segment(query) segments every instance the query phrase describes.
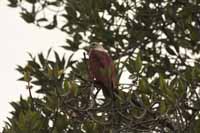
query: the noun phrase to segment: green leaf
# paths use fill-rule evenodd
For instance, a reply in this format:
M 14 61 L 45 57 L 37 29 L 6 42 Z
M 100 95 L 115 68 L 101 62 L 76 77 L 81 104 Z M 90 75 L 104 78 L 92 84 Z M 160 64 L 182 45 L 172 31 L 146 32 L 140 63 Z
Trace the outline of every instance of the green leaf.
M 59 56 L 57 52 L 55 50 L 54 53 L 56 60 L 56 64 L 61 65 L 61 61 Z
M 148 96 L 150 95 L 142 94 L 142 100 L 144 104 L 144 105 L 149 106 L 150 105 L 150 101 Z
M 56 120 L 55 126 L 57 130 L 58 132 L 59 130 L 59 133 L 63 131 L 63 130 L 67 128 L 68 124 L 66 119 L 64 118 L 67 118 L 63 115 L 59 115 L 61 114 L 57 115 Z
M 185 84 L 182 80 L 178 80 L 178 95 L 181 96 L 185 93 L 186 89 L 185 90 L 186 86 Z
M 77 61 L 73 61 L 72 59 L 74 55 L 74 53 L 72 53 L 69 57 L 68 59 L 66 68 L 70 67 Z
M 79 43 L 76 43 L 70 39 L 66 39 L 66 41 L 67 45 L 61 47 L 63 48 L 70 51 L 74 51 L 74 52 L 78 50 L 79 48 Z
M 53 77 L 54 72 L 53 71 L 52 69 L 48 67 L 47 70 L 48 77 L 51 77 L 49 78 Z
M 46 58 L 48 58 L 51 52 L 52 48 L 49 48 L 47 53 Z
M 8 0 L 9 2 L 8 6 L 13 7 L 17 7 L 18 5 L 18 0 Z
M 142 62 L 139 52 L 136 58 L 135 65 L 135 69 L 137 73 L 139 73 L 141 69 L 142 66 Z
M 149 87 L 147 81 L 145 79 L 141 79 L 140 81 L 139 79 L 139 88 L 141 92 L 142 93 L 149 94 L 151 91 L 150 92 Z
M 162 90 L 166 90 L 167 86 L 163 76 L 161 74 L 160 76 L 160 80 L 159 78 L 160 84 L 161 91 Z
M 66 93 L 69 89 L 68 81 L 66 80 L 64 80 L 64 89 Z
M 30 60 L 32 61 L 28 61 L 28 65 L 26 66 L 36 69 L 40 69 L 40 65 L 34 60 Z
M 40 62 L 44 67 L 46 63 L 46 61 L 42 53 L 41 53 L 39 55 L 38 53 L 38 57 Z
M 73 87 L 71 88 L 75 91 L 72 92 L 74 92 L 74 96 L 77 96 L 79 91 L 78 88 L 78 86 L 74 83 L 73 82 Z
M 24 81 L 25 81 L 29 82 L 31 79 L 30 72 L 26 71 L 24 73 Z
M 78 87 L 75 81 L 70 81 L 69 80 L 68 85 L 74 96 L 77 96 L 79 92 Z
M 53 20 L 51 24 L 45 26 L 45 28 L 50 29 L 48 30 L 54 29 L 57 25 L 57 17 L 58 16 L 54 15 Z
M 33 23 L 35 21 L 35 17 L 34 14 L 27 12 L 25 13 L 21 13 L 21 17 L 28 23 Z
M 163 114 L 167 111 L 167 107 L 165 101 L 161 101 L 160 104 L 160 110 L 161 114 Z
M 24 68 L 22 66 L 18 65 L 17 66 L 16 70 L 21 73 L 25 72 L 24 71 Z
M 14 102 L 12 102 L 10 103 L 13 108 L 17 111 L 20 109 L 20 105 L 19 107 L 18 103 Z
M 199 36 L 200 36 L 199 30 L 192 26 L 189 26 L 190 32 L 190 36 L 193 41 L 198 41 L 199 40 Z
M 134 71 L 134 67 L 133 69 L 134 65 L 133 60 L 129 59 L 129 63 L 124 63 L 124 65 L 125 65 L 127 70 L 131 73 L 135 72 Z
M 176 54 L 172 48 L 170 46 L 166 45 L 166 49 L 168 53 L 172 55 L 176 55 Z
M 28 2 L 32 4 L 34 4 L 38 1 L 36 0 L 25 0 Z
M 96 129 L 96 123 L 89 122 L 85 122 L 83 128 L 87 133 L 93 133 L 97 131 L 98 132 Z
M 198 120 L 195 120 L 195 125 L 194 130 L 195 132 L 193 133 L 199 133 L 200 131 L 200 119 L 198 117 Z
M 175 95 L 172 90 L 174 88 L 169 88 L 169 86 L 166 82 L 163 76 L 161 74 L 160 76 L 160 87 L 161 91 L 165 97 L 165 99 L 166 97 L 168 101 L 169 100 L 172 104 L 175 100 Z
M 80 42 L 78 41 L 82 40 L 82 36 L 79 34 L 75 34 L 74 37 L 74 41 L 76 42 Z
M 49 20 L 46 18 L 41 18 L 36 20 L 38 21 L 36 22 L 47 22 Z

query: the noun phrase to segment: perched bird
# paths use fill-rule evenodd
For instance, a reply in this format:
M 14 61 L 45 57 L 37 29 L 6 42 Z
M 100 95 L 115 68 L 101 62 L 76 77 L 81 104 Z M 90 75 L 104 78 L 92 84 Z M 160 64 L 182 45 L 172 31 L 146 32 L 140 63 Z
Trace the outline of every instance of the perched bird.
M 114 97 L 114 92 L 117 92 L 116 83 L 116 78 L 115 69 L 112 58 L 111 57 L 108 53 L 106 49 L 102 48 L 104 47 L 98 43 L 94 43 L 96 44 L 93 44 L 89 51 L 89 63 L 88 65 L 90 78 L 93 82 L 94 80 L 95 85 L 101 88 L 105 97 L 107 98 L 110 97 L 110 98 Z

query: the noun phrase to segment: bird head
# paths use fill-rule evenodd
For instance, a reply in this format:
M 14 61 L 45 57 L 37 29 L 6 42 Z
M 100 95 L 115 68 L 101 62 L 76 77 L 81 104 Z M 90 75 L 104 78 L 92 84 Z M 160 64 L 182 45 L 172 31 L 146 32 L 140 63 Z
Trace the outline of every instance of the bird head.
M 93 42 L 91 45 L 91 47 L 92 49 L 100 51 L 107 52 L 107 51 L 103 46 L 101 43 Z

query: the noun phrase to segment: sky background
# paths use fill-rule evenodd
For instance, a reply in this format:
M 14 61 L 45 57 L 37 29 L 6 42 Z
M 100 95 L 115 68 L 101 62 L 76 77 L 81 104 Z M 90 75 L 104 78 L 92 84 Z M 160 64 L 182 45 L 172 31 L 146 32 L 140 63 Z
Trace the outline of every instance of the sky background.
M 7 6 L 7 0 L 0 0 L 0 20 L 1 18 L 0 25 L 0 75 L 1 73 L 0 80 L 0 132 L 4 125 L 4 121 L 6 121 L 6 117 L 10 116 L 9 112 L 13 110 L 9 103 L 13 101 L 18 101 L 21 95 L 25 97 L 28 94 L 25 88 L 25 83 L 16 80 L 20 77 L 20 74 L 15 70 L 17 65 L 25 65 L 27 60 L 29 59 L 27 52 L 31 52 L 34 56 L 41 52 L 46 53 L 49 48 L 51 47 L 62 55 L 65 51 L 61 48 L 59 46 L 63 45 L 65 41 L 65 34 L 57 30 L 51 30 L 51 31 L 39 28 L 32 24 L 28 24 L 20 17 L 19 10 L 15 8 L 11 8 Z

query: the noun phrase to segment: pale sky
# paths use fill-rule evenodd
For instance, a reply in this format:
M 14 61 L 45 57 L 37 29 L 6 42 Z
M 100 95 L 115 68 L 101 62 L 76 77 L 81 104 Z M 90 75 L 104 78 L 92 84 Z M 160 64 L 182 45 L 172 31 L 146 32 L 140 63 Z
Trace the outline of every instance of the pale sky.
M 4 121 L 6 121 L 6 117 L 10 116 L 9 112 L 13 109 L 8 102 L 19 100 L 20 95 L 27 96 L 27 92 L 25 88 L 25 83 L 16 80 L 21 76 L 15 69 L 17 65 L 24 65 L 29 57 L 27 52 L 31 52 L 33 55 L 37 55 L 38 53 L 42 52 L 46 53 L 49 48 L 53 47 L 54 50 L 59 51 L 61 56 L 65 51 L 61 48 L 57 46 L 64 45 L 65 39 L 65 34 L 55 30 L 51 31 L 39 28 L 32 24 L 28 24 L 20 17 L 19 10 L 6 6 L 6 0 L 0 0 L 0 20 L 1 18 L 0 25 L 0 75 L 1 73 L 0 80 L 0 88 L 1 86 L 0 93 L 0 132 L 4 125 Z

